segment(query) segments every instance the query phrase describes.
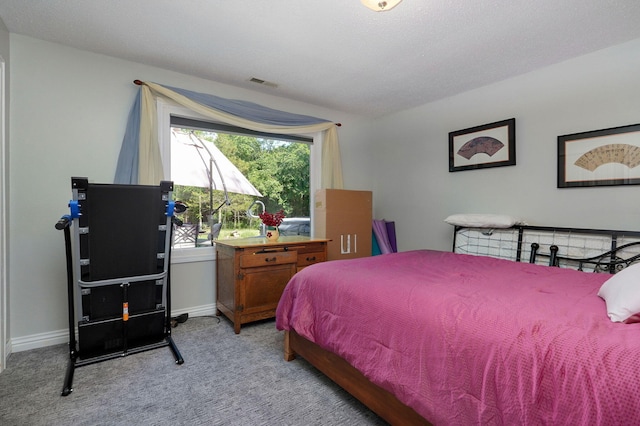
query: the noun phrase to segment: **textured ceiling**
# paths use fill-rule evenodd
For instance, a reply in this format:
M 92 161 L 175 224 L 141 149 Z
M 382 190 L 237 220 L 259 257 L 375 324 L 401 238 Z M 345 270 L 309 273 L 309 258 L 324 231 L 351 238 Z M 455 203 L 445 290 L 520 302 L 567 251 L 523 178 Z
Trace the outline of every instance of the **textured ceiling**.
M 405 0 L 391 11 L 376 13 L 366 8 L 357 0 L 270 0 L 0 0 L 0 15 L 9 31 L 74 47 L 342 111 L 374 117 L 427 103 L 568 59 L 640 37 L 640 0 Z M 275 83 L 277 87 L 249 82 L 252 77 Z

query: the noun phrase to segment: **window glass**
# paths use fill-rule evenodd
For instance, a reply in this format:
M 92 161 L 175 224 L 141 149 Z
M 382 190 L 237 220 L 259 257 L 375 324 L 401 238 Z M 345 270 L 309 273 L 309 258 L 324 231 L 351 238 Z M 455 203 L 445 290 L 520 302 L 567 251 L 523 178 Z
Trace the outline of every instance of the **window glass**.
M 171 118 L 171 179 L 174 183 L 173 199 L 187 204 L 188 209 L 177 217 L 185 223 L 174 231 L 174 248 L 210 247 L 217 239 L 242 238 L 264 235 L 264 230 L 258 215 L 264 211 L 274 213 L 282 209 L 287 216 L 280 228 L 282 235 L 310 235 L 310 139 L 277 135 L 262 134 L 225 126 L 185 119 Z

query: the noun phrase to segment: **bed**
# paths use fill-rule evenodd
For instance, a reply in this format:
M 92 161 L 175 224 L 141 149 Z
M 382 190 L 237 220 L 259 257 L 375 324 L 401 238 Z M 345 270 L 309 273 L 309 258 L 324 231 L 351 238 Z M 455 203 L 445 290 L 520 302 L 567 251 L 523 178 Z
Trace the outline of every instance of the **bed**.
M 285 331 L 285 359 L 290 360 L 299 354 L 391 424 L 618 424 L 640 424 L 640 398 L 635 390 L 640 382 L 640 326 L 634 314 L 640 312 L 639 296 L 632 286 L 640 280 L 640 232 L 520 226 L 503 229 L 473 229 L 456 226 L 453 252 L 418 250 L 358 259 L 327 262 L 310 266 L 295 275 L 285 289 L 276 312 L 276 327 Z

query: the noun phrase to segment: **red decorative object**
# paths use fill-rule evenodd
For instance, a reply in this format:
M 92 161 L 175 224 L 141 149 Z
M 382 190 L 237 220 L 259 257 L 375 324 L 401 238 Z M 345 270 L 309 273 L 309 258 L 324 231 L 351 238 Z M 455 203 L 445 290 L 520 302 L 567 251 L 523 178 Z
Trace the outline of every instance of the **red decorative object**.
M 285 217 L 283 209 L 275 213 L 269 213 L 265 211 L 259 215 L 260 219 L 261 219 L 263 224 L 267 226 L 278 227 L 282 222 Z

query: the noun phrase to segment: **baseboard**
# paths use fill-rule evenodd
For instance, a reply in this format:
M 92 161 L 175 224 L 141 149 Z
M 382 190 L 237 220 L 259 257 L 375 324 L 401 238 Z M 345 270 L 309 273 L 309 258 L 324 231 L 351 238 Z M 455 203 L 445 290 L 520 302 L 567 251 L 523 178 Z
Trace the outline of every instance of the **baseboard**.
M 50 346 L 69 342 L 69 334 L 68 330 L 55 330 L 57 331 L 45 332 L 11 339 L 11 349 L 12 353 Z
M 7 367 L 7 363 L 9 356 L 12 352 L 12 343 L 10 339 L 5 343 L 5 346 L 4 359 L 0 360 L 2 361 L 1 369 L 0 367 L 0 372 L 2 372 Z
M 65 329 L 14 338 L 10 340 L 7 349 L 7 354 L 56 345 L 61 344 L 69 343 L 69 331 Z M 188 313 L 190 317 L 207 316 L 215 315 L 216 311 L 215 303 L 214 304 L 204 305 L 171 311 L 173 317 L 186 313 Z
M 210 316 L 216 314 L 216 308 L 215 304 L 210 304 L 178 310 L 172 310 L 172 317 L 174 317 L 185 313 L 189 313 L 189 317 Z

